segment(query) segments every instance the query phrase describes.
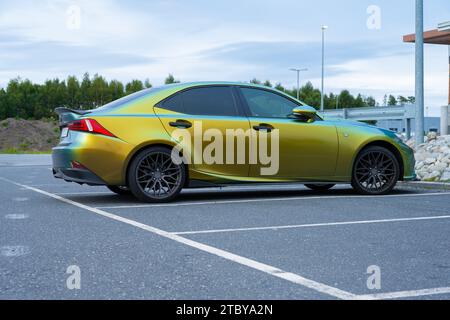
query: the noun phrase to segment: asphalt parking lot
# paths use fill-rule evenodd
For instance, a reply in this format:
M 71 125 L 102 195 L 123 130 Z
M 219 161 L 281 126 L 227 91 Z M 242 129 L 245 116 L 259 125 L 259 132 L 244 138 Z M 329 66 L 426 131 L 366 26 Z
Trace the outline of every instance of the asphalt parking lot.
M 358 196 L 347 186 L 337 187 L 327 192 L 311 192 L 300 185 L 218 188 L 184 191 L 178 201 L 167 204 L 148 204 L 137 202 L 134 198 L 115 195 L 103 187 L 88 187 L 53 179 L 48 156 L 19 156 L 0 156 L 0 299 L 291 299 L 450 299 L 450 190 L 412 188 L 400 185 L 392 195 L 378 197 Z M 81 273 L 81 288 L 70 290 L 66 284 L 68 266 L 78 266 Z M 368 289 L 368 266 L 376 266 L 380 272 L 380 289 Z

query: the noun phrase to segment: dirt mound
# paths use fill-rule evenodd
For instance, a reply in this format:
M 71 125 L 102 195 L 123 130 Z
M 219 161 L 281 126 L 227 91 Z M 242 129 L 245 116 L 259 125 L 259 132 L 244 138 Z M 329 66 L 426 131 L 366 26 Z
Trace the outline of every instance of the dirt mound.
M 59 138 L 59 130 L 57 121 L 53 120 L 28 120 L 11 118 L 0 121 L 0 152 L 6 153 L 27 152 L 50 152 L 53 146 L 57 145 Z

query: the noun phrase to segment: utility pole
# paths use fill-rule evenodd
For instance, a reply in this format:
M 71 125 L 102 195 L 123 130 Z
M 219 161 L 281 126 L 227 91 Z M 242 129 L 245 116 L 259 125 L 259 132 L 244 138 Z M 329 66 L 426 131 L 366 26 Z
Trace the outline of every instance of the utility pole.
M 415 48 L 415 86 L 416 108 L 415 131 L 415 138 L 416 146 L 424 142 L 424 51 L 423 10 L 423 0 L 416 0 L 416 14 L 415 31 L 416 35 Z
M 322 33 L 322 67 L 321 86 L 321 102 L 320 109 L 322 113 L 324 110 L 324 67 L 325 57 L 324 59 L 325 53 L 325 30 L 329 29 L 327 28 L 329 27 L 324 25 L 321 27 Z

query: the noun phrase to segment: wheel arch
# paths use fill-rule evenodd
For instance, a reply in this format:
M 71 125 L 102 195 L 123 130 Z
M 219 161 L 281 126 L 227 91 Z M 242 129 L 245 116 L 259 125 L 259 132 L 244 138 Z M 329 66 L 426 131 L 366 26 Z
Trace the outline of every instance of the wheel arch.
M 130 165 L 134 159 L 138 154 L 144 150 L 154 147 L 163 147 L 171 150 L 172 149 L 176 146 L 176 144 L 171 142 L 165 141 L 153 141 L 151 142 L 147 142 L 135 147 L 129 154 L 127 158 L 123 167 L 123 175 L 125 184 L 127 184 L 128 180 L 128 170 Z M 186 169 L 186 176 L 185 187 L 188 183 L 189 179 L 189 168 L 188 166 L 185 162 L 184 165 Z
M 375 140 L 367 143 L 362 146 L 355 155 L 352 165 L 352 171 L 351 173 L 353 176 L 353 172 L 356 160 L 360 153 L 364 151 L 366 149 L 370 147 L 375 146 L 382 147 L 392 152 L 394 155 L 399 165 L 399 180 L 403 180 L 404 174 L 404 165 L 403 158 L 400 152 L 397 147 L 393 144 L 387 141 L 383 140 Z

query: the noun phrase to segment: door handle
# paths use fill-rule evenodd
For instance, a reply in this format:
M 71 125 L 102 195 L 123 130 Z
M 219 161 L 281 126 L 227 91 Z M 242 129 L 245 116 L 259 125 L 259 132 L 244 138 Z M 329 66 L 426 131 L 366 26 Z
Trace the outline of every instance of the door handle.
M 169 122 L 169 125 L 173 127 L 179 128 L 183 128 L 186 129 L 192 127 L 192 126 L 191 122 L 184 120 L 179 119 L 174 122 Z
M 253 129 L 257 131 L 265 131 L 270 132 L 275 128 L 269 124 L 263 124 L 265 123 L 253 126 Z

